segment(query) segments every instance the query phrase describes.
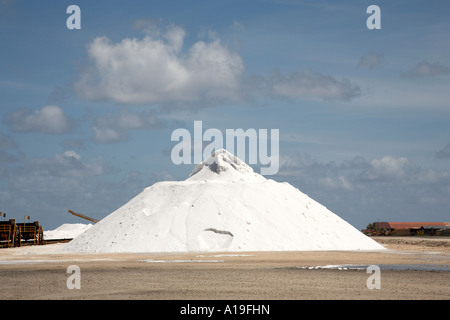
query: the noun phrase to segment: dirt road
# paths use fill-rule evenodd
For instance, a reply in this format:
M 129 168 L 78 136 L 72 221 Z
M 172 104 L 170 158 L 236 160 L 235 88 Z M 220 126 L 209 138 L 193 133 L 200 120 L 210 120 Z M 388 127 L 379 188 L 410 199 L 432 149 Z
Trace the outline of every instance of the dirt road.
M 450 242 L 435 243 L 436 239 L 427 242 L 407 243 L 401 239 L 377 238 L 388 250 L 377 252 L 259 252 L 225 253 L 159 254 L 70 254 L 59 251 L 62 244 L 31 247 L 0 249 L 0 299 L 134 299 L 177 299 L 188 300 L 205 299 L 209 300 L 232 299 L 264 299 L 273 300 L 362 299 L 366 300 L 391 299 L 450 300 Z M 380 289 L 368 289 L 368 278 L 375 274 L 366 272 L 369 265 L 379 266 Z M 75 273 L 66 271 L 71 264 L 79 267 L 79 278 L 75 279 Z M 68 284 L 79 284 L 81 289 L 69 289 Z

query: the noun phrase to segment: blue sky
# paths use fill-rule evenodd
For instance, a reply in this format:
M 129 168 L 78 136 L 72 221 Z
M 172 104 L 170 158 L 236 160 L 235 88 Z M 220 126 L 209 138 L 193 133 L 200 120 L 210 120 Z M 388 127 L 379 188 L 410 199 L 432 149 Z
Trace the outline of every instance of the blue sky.
M 147 186 L 161 180 L 184 180 L 195 165 L 173 165 L 169 154 L 175 143 L 169 138 L 176 128 L 192 129 L 194 120 L 202 120 L 204 129 L 280 129 L 280 171 L 271 179 L 289 182 L 360 229 L 374 221 L 450 221 L 450 40 L 449 3 L 445 1 L 97 1 L 40 1 L 2 0 L 0 4 L 0 211 L 20 221 L 27 214 L 50 230 L 63 223 L 86 222 L 67 213 L 68 208 L 96 218 L 102 218 L 125 203 Z M 66 29 L 67 7 L 73 3 L 81 8 L 81 30 Z M 381 30 L 368 30 L 366 8 L 372 4 L 381 7 Z

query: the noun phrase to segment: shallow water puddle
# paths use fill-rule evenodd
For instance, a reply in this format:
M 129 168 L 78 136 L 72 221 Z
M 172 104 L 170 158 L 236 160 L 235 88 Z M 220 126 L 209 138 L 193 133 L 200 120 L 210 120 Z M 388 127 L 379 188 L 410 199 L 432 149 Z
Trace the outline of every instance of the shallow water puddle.
M 429 271 L 450 271 L 450 265 L 444 265 L 422 264 L 381 264 L 377 266 L 382 270 L 395 270 L 399 271 L 406 270 Z M 318 270 L 322 269 L 333 270 L 366 270 L 370 265 L 354 265 L 350 264 L 348 265 L 334 265 L 312 266 L 302 266 L 296 267 L 296 269 L 309 270 Z

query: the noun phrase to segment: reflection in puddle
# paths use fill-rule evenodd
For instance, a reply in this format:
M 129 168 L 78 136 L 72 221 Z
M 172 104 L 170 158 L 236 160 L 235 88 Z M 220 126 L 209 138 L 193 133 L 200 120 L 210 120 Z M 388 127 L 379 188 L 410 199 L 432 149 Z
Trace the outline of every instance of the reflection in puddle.
M 382 270 L 405 270 L 428 271 L 450 271 L 450 265 L 423 264 L 381 264 L 377 266 Z M 369 265 L 354 265 L 351 264 L 347 265 L 334 265 L 312 266 L 304 266 L 296 267 L 297 269 L 312 270 L 328 269 L 341 270 L 367 270 Z

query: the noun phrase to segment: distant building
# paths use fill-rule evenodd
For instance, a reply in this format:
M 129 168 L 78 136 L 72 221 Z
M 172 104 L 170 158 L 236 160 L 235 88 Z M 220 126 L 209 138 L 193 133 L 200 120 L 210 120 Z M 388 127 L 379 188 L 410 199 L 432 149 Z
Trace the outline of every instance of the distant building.
M 436 236 L 441 235 L 450 235 L 450 222 L 375 222 L 370 225 L 369 224 L 370 228 L 362 230 L 364 234 L 370 235 L 393 236 L 403 236 L 426 235 Z

